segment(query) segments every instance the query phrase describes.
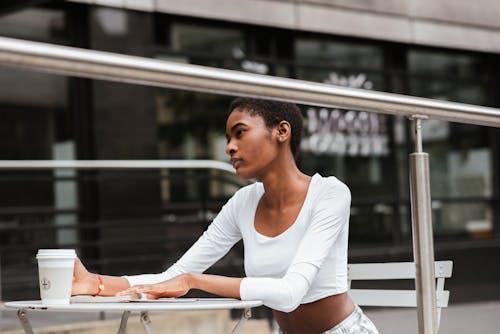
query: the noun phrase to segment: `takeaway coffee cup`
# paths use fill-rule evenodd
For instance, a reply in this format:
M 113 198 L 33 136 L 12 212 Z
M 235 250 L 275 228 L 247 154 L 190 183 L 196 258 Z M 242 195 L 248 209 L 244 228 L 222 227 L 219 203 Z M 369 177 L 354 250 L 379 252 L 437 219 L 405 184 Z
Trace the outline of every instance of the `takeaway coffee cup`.
M 76 254 L 74 249 L 40 249 L 38 252 L 36 257 L 38 262 L 39 274 L 40 297 L 43 305 L 60 305 L 69 304 L 71 293 L 74 264 Z

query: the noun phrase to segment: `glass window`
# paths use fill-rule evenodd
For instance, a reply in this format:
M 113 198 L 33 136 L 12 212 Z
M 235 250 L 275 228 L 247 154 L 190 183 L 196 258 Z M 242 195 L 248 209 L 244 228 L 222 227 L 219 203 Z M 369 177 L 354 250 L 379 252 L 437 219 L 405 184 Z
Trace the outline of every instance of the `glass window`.
M 356 88 L 380 90 L 384 89 L 384 78 L 380 73 L 383 63 L 383 54 L 380 47 L 360 44 L 338 42 L 329 40 L 298 38 L 295 44 L 296 78 L 300 79 Z
M 477 71 L 483 67 L 482 62 L 480 58 L 468 55 L 447 53 L 434 51 L 411 50 L 408 57 L 409 72 L 420 75 L 428 75 L 445 77 L 448 76 L 456 77 L 473 78 L 482 73 Z
M 300 63 L 315 63 L 324 66 L 331 66 L 339 68 L 370 69 L 380 69 L 383 64 L 383 57 L 380 47 L 363 44 L 358 44 L 320 39 L 298 38 L 295 44 L 295 51 L 296 61 Z
M 485 85 L 489 76 L 488 70 L 484 68 L 484 62 L 481 62 L 481 58 L 468 55 L 456 54 L 431 51 L 427 51 L 411 50 L 408 55 L 408 70 L 410 74 L 409 87 L 411 95 L 480 105 L 484 105 L 488 104 L 486 93 Z
M 68 82 L 67 77 L 36 72 L 5 67 L 0 67 L 0 103 L 14 105 L 19 104 L 40 107 L 66 107 L 68 98 Z
M 64 38 L 66 34 L 66 17 L 64 11 L 52 9 L 37 9 L 28 9 L 20 11 L 0 17 L 0 35 L 4 36 L 29 39 L 31 40 L 48 41 L 54 42 L 54 39 Z
M 226 139 L 225 134 L 225 126 L 227 111 L 231 98 L 227 96 L 174 90 L 158 89 L 156 97 L 159 132 L 159 159 L 209 159 L 225 161 L 229 160 L 225 152 Z M 175 201 L 198 200 L 203 197 L 222 198 L 233 194 L 239 183 L 236 179 L 225 175 L 224 179 L 214 176 L 209 184 L 200 181 L 200 175 L 206 171 L 197 172 L 198 177 L 187 177 L 162 185 L 162 197 L 164 202 Z
M 335 108 L 324 108 L 312 106 L 304 106 L 305 126 L 302 145 L 302 157 L 300 161 L 301 168 L 307 173 L 319 172 L 323 175 L 334 175 L 349 185 L 353 199 L 351 214 L 350 237 L 353 242 L 389 242 L 392 238 L 393 226 L 397 217 L 394 210 L 397 180 L 390 175 L 393 165 L 391 148 L 392 132 L 391 128 L 392 118 L 386 115 L 354 110 L 346 110 Z M 318 39 L 299 38 L 295 45 L 296 66 L 295 71 L 296 77 L 300 79 L 347 87 L 371 90 L 383 90 L 385 86 L 385 77 L 382 73 L 383 55 L 381 48 L 369 45 Z
M 245 53 L 243 33 L 236 29 L 209 26 L 181 23 L 174 23 L 171 28 L 170 37 L 172 51 L 183 53 L 202 54 L 206 54 L 214 56 L 242 58 Z
M 423 137 L 424 151 L 429 153 L 429 157 L 433 216 L 437 235 L 453 235 L 466 233 L 470 235 L 478 229 L 483 229 L 492 233 L 492 209 L 489 203 L 493 193 L 492 188 L 493 177 L 492 164 L 492 154 L 489 143 L 487 127 L 454 123 L 436 120 L 423 121 Z M 477 56 L 429 51 L 411 50 L 408 55 L 408 69 L 410 74 L 409 87 L 411 95 L 482 105 L 488 104 L 487 90 L 485 86 L 489 72 L 481 66 L 481 58 Z M 484 236 L 490 235 L 484 232 Z
M 244 32 L 239 29 L 228 27 L 219 27 L 192 23 L 170 22 L 162 16 L 158 16 L 156 23 L 157 37 L 158 47 L 161 52 L 157 54 L 157 58 L 200 65 L 245 71 L 259 72 L 265 74 L 270 70 L 266 64 L 255 62 L 251 62 L 247 60 L 247 52 L 245 46 L 245 39 Z
M 0 104 L 40 107 L 59 108 L 67 106 L 67 78 L 62 76 L 52 75 L 30 71 L 19 70 L 6 67 L 1 67 L 0 72 Z M 53 42 L 61 42 L 66 36 L 66 14 L 63 10 L 35 8 L 20 11 L 0 17 L 0 35 L 4 36 L 34 40 Z
M 155 23 L 156 27 L 156 41 L 161 54 L 157 55 L 159 58 L 188 63 L 267 75 L 283 76 L 288 77 L 291 73 L 290 69 L 289 58 L 293 53 L 291 33 L 280 30 L 261 29 L 253 27 L 242 28 L 229 25 L 223 25 L 216 26 L 199 23 L 173 22 L 166 16 L 158 15 Z
M 73 116 L 69 108 L 68 98 L 69 82 L 67 77 L 5 67 L 0 67 L 0 159 L 75 159 L 75 150 L 73 128 Z M 0 176 L 0 225 L 5 231 L 2 236 L 1 244 L 15 248 L 20 244 L 28 253 L 36 245 L 66 246 L 69 242 L 72 246 L 76 240 L 76 231 L 70 229 L 56 232 L 52 227 L 61 224 L 70 225 L 76 223 L 77 197 L 77 190 L 73 172 L 33 171 L 3 171 Z M 0 35 L 9 37 L 53 43 L 66 44 L 68 40 L 67 17 L 65 10 L 39 8 L 32 8 L 1 16 L 0 21 Z M 18 251 L 3 252 L 2 264 L 6 266 L 13 265 L 23 271 L 29 279 L 31 264 L 30 257 Z M 28 283 L 23 290 L 28 295 L 35 291 Z M 12 295 L 18 289 L 7 287 L 5 296 Z

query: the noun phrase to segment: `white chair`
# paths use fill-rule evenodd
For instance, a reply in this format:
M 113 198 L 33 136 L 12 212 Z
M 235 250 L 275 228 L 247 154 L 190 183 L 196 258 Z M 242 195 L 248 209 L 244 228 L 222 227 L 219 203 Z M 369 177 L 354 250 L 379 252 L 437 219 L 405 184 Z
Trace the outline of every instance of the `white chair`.
M 348 265 L 348 278 L 350 287 L 352 281 L 364 280 L 368 281 L 391 280 L 414 280 L 416 273 L 415 263 L 411 262 L 393 262 L 391 263 L 361 263 Z M 353 288 L 348 291 L 350 295 L 358 305 L 363 306 L 392 307 L 417 307 L 416 293 L 415 289 L 409 290 L 377 289 Z M 444 280 L 452 276 L 452 261 L 435 261 L 435 276 L 437 280 L 436 286 L 437 308 L 437 321 L 439 329 L 441 309 L 448 306 L 449 296 L 449 291 L 444 290 Z

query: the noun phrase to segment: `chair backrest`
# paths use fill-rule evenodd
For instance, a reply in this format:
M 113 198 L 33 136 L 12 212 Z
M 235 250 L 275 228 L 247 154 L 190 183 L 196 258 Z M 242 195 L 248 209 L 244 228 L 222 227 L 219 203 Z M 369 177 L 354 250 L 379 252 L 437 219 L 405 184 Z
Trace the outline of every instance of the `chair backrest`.
M 370 263 L 348 264 L 348 271 L 349 287 L 352 281 L 361 280 L 401 280 L 408 279 L 415 280 L 416 270 L 414 262 L 395 262 L 391 263 Z M 359 306 L 405 307 L 417 307 L 416 290 L 370 289 L 362 289 L 354 288 L 349 290 L 349 293 Z M 444 280 L 452 276 L 452 261 L 435 261 L 435 276 L 437 280 L 436 286 L 437 308 L 447 307 L 449 299 L 449 291 L 444 290 Z

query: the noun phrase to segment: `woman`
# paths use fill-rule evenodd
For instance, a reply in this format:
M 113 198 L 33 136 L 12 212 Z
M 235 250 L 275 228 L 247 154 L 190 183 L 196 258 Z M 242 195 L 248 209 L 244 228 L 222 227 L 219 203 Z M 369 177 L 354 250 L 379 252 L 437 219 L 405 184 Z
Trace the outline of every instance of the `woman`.
M 302 120 L 300 110 L 294 104 L 246 98 L 238 98 L 232 102 L 226 125 L 227 144 L 226 149 L 238 176 L 247 179 L 254 178 L 260 181 L 241 189 L 229 200 L 204 234 L 179 260 L 165 272 L 158 274 L 115 277 L 92 274 L 77 260 L 72 294 L 93 294 L 104 295 L 144 293 L 150 298 L 183 296 L 191 289 L 200 289 L 217 295 L 245 300 L 261 300 L 272 310 L 283 334 L 348 333 L 378 333 L 374 325 L 353 302 L 347 294 L 347 251 L 350 193 L 348 187 L 334 177 L 307 176 L 297 168 L 295 160 L 300 147 Z M 244 241 L 246 278 L 238 278 L 201 274 L 221 257 L 240 239 Z

